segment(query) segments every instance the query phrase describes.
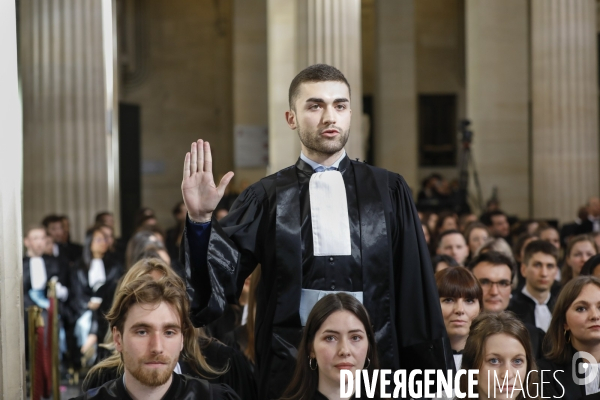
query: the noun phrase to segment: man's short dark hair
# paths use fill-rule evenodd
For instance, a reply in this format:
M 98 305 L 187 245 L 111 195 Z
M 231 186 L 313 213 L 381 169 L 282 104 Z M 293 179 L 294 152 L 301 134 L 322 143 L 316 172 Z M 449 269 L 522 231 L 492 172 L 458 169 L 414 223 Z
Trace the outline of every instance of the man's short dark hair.
M 104 217 L 108 216 L 112 216 L 112 213 L 107 211 L 104 211 L 97 213 L 95 217 L 95 223 L 98 224 L 103 224 L 104 222 Z
M 295 109 L 294 105 L 295 99 L 298 94 L 299 88 L 301 84 L 309 82 L 324 82 L 328 81 L 343 82 L 348 88 L 349 94 L 350 96 L 350 87 L 349 83 L 341 71 L 334 67 L 326 64 L 314 64 L 300 71 L 292 81 L 289 88 L 289 106 L 291 110 Z
M 438 249 L 442 242 L 442 239 L 446 236 L 453 234 L 458 234 L 464 238 L 464 236 L 460 231 L 453 229 L 450 230 L 447 230 L 441 233 L 440 234 L 437 239 L 437 242 L 436 249 L 437 247 Z M 466 243 L 466 238 L 465 241 Z
M 487 226 L 492 226 L 493 224 L 493 217 L 501 215 L 506 217 L 508 221 L 508 219 L 507 214 L 500 210 L 496 210 L 494 211 L 488 212 L 482 215 L 480 219 L 482 223 L 483 223 Z
M 513 279 L 515 274 L 515 270 L 514 265 L 511 259 L 505 255 L 499 252 L 495 251 L 488 251 L 480 254 L 471 261 L 466 267 L 472 272 L 478 264 L 486 262 L 496 266 L 497 265 L 506 265 L 511 271 L 511 282 Z
M 54 223 L 58 223 L 57 222 L 62 224 L 62 219 L 60 216 L 53 214 L 45 217 L 44 218 L 42 221 L 42 225 L 47 229 L 49 228 L 50 224 Z
M 528 264 L 532 256 L 537 253 L 541 253 L 552 256 L 558 265 L 558 251 L 556 247 L 549 242 L 544 240 L 534 240 L 528 244 L 525 248 L 523 260 L 523 264 Z

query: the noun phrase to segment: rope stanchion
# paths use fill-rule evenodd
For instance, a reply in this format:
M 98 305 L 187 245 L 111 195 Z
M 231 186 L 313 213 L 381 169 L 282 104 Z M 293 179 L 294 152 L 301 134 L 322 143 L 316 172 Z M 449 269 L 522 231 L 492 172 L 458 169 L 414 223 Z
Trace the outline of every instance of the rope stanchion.
M 58 318 L 59 308 L 59 304 L 56 297 L 56 281 L 50 281 L 49 283 L 48 298 L 50 302 L 50 306 L 48 310 L 48 321 L 47 350 L 49 350 L 49 355 L 48 359 L 49 363 L 48 370 L 50 371 L 51 385 L 53 399 L 60 399 L 59 350 L 59 323 Z

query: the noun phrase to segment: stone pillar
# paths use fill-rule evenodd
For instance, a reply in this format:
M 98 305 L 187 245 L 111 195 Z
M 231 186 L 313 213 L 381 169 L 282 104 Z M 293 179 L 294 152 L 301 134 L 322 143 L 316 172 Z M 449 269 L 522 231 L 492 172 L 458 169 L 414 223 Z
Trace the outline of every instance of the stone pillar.
M 401 1 L 379 1 L 375 2 L 376 12 L 376 54 L 375 127 L 376 135 L 374 139 L 376 165 L 401 174 L 412 189 L 418 189 L 418 152 L 416 70 L 415 35 L 415 9 L 414 0 L 403 0 Z
M 267 127 L 269 122 L 267 56 L 267 0 L 234 0 L 233 8 L 233 111 L 234 127 L 242 126 Z M 235 180 L 238 184 L 244 181 L 253 183 L 265 176 L 266 168 L 262 167 L 246 168 L 235 167 Z
M 465 4 L 466 20 L 466 38 L 467 118 L 471 120 L 474 134 L 472 150 L 482 189 L 483 202 L 490 197 L 493 187 L 497 187 L 501 206 L 507 212 L 526 219 L 529 215 L 529 191 L 530 187 L 529 172 L 529 88 L 528 3 L 521 0 L 507 0 L 500 2 L 492 0 L 467 0 Z M 475 188 L 471 179 L 470 194 L 475 195 Z
M 23 153 L 22 109 L 20 101 L 17 59 L 17 34 L 15 1 L 0 2 L 0 82 L 0 117 L 3 127 L 0 136 L 0 146 L 4 154 L 0 158 L 0 221 L 0 399 L 22 399 L 26 397 L 25 380 L 25 335 L 23 326 L 22 259 L 22 235 L 21 222 Z
M 557 0 L 533 0 L 531 4 L 533 132 L 533 192 L 534 218 L 557 218 L 565 223 L 573 219 L 579 206 L 584 205 L 590 196 L 597 196 L 599 192 L 598 104 L 596 10 L 596 2 L 591 0 L 567 1 Z
M 114 149 L 111 134 L 114 120 L 108 111 L 107 85 L 103 41 L 103 18 L 102 0 L 26 0 L 20 2 L 20 56 L 22 76 L 24 157 L 24 224 L 39 223 L 47 213 L 67 214 L 71 219 L 73 237 L 82 241 L 85 230 L 92 224 L 95 213 L 102 210 L 119 211 L 108 207 L 118 198 L 118 169 L 108 165 L 119 154 Z
M 362 123 L 361 32 L 360 16 L 361 10 L 360 0 L 268 0 L 268 58 L 269 80 L 269 144 L 270 162 L 269 169 L 273 172 L 293 164 L 299 155 L 300 147 L 296 132 L 289 130 L 284 118 L 285 111 L 289 109 L 288 102 L 288 90 L 290 82 L 299 71 L 312 64 L 321 63 L 330 64 L 341 70 L 349 81 L 352 90 L 351 105 L 353 112 L 351 135 L 345 150 L 351 158 L 364 158 L 364 147 L 362 141 Z

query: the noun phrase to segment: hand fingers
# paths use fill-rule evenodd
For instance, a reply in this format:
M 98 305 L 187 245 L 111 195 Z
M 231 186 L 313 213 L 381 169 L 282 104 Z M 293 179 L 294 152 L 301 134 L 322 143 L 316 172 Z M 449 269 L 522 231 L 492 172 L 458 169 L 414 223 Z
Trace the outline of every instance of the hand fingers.
M 190 152 L 187 152 L 185 158 L 183 172 L 183 178 L 189 177 L 191 175 L 190 166 L 190 160 L 191 156 Z
M 204 155 L 205 159 L 204 164 L 204 171 L 207 172 L 211 172 L 212 174 L 212 156 L 209 142 L 205 142 L 204 151 Z
M 197 145 L 195 142 L 191 144 L 191 155 L 190 172 L 190 176 L 197 172 L 197 156 L 198 154 L 197 149 Z
M 197 171 L 200 173 L 204 172 L 204 160 L 205 156 L 204 145 L 204 141 L 201 139 L 197 141 L 198 156 L 197 167 Z
M 225 190 L 227 186 L 233 178 L 234 174 L 231 170 L 228 173 L 224 175 L 219 184 L 217 188 L 218 194 L 222 197 L 224 194 Z

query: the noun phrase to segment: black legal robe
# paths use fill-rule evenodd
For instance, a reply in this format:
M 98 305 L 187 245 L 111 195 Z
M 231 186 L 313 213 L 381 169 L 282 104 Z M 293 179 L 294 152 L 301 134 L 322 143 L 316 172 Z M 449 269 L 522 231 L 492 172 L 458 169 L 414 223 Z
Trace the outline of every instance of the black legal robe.
M 202 326 L 217 318 L 223 311 L 226 303 L 236 303 L 246 278 L 258 264 L 262 264 L 262 276 L 257 292 L 256 331 L 256 357 L 259 398 L 270 399 L 279 397 L 291 379 L 302 330 L 299 313 L 301 289 L 364 291 L 364 304 L 370 315 L 376 337 L 381 368 L 400 369 L 454 369 L 453 360 L 443 321 L 427 247 L 410 190 L 401 176 L 345 157 L 338 166 L 343 177 L 347 195 L 352 252 L 350 256 L 314 257 L 312 250 L 312 232 L 308 189 L 312 168 L 301 160 L 291 166 L 261 180 L 248 188 L 240 195 L 227 216 L 219 222 L 212 221 L 206 261 L 190 247 L 188 233 L 184 234 L 182 254 L 192 289 L 192 319 L 196 325 Z
M 233 390 L 226 385 L 220 384 L 211 384 L 206 381 L 184 375 L 173 373 L 173 377 L 172 382 L 168 390 L 162 398 L 164 400 L 189 400 L 193 399 L 212 400 L 239 400 L 240 398 Z M 123 378 L 119 377 L 106 383 L 100 387 L 89 390 L 84 394 L 71 400 L 110 400 L 114 399 L 123 400 L 132 400 L 123 383 Z

